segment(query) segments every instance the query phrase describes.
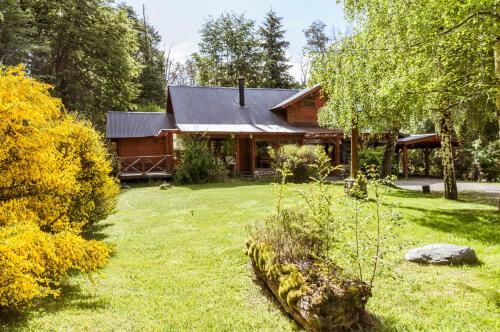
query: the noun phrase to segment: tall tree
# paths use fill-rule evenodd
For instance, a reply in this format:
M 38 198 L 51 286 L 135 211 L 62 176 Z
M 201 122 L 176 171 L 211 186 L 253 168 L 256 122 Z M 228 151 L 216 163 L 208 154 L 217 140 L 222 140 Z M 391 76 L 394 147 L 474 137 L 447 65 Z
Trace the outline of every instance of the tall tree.
M 286 56 L 286 51 L 289 46 L 289 42 L 285 40 L 285 31 L 283 28 L 282 19 L 284 18 L 278 16 L 276 12 L 270 10 L 266 15 L 265 19 L 262 25 L 259 29 L 259 34 L 261 38 L 261 45 L 263 52 L 263 79 L 262 86 L 270 88 L 289 88 L 294 85 L 294 78 L 288 73 L 291 67 L 288 63 L 288 59 Z
M 322 54 L 326 51 L 329 44 L 331 40 L 325 32 L 326 24 L 320 20 L 316 20 L 306 29 L 304 30 L 304 34 L 306 39 L 306 43 L 305 50 L 310 53 Z
M 9 65 L 15 65 L 19 63 L 28 61 L 30 51 L 39 45 L 34 37 L 34 29 L 31 23 L 33 19 L 30 12 L 22 8 L 19 0 L 2 0 L 0 3 L 0 64 Z
M 22 63 L 26 65 L 31 75 L 54 86 L 54 93 L 63 100 L 67 110 L 77 113 L 90 120 L 101 130 L 104 126 L 105 112 L 112 110 L 126 111 L 134 108 L 140 89 L 137 79 L 141 69 L 135 58 L 138 48 L 138 34 L 123 8 L 118 7 L 110 0 L 90 0 L 86 1 L 72 0 L 64 1 L 42 0 L 7 0 L 0 4 L 3 20 L 1 30 L 3 46 L 1 50 L 3 61 L 12 64 Z
M 262 80 L 261 75 L 261 52 L 259 48 L 259 41 L 256 34 L 255 25 L 254 21 L 247 19 L 242 15 L 227 13 L 223 13 L 217 18 L 210 17 L 206 23 L 202 25 L 201 34 L 201 40 L 199 44 L 199 52 L 194 56 L 198 69 L 198 77 L 199 83 L 204 85 L 225 86 L 237 86 L 238 78 L 245 77 L 249 87 L 256 87 L 260 86 Z
M 165 53 L 160 48 L 161 36 L 148 21 L 146 16 L 145 7 L 143 6 L 142 18 L 139 18 L 131 7 L 124 7 L 128 13 L 128 17 L 134 22 L 133 26 L 137 33 L 138 39 L 138 49 L 135 55 L 135 59 L 141 68 L 141 71 L 137 79 L 140 92 L 136 101 L 139 106 L 156 105 L 160 107 L 165 107 L 166 99 Z
M 490 103 L 494 102 L 493 94 L 498 90 L 498 84 L 494 79 L 493 48 L 499 37 L 494 25 L 498 23 L 498 4 L 493 0 L 486 0 L 467 2 L 460 2 L 449 0 L 431 0 L 423 2 L 409 3 L 405 1 L 367 0 L 363 1 L 347 1 L 345 5 L 346 13 L 359 30 L 365 31 L 371 37 L 366 45 L 366 49 L 378 49 L 396 60 L 395 70 L 389 72 L 396 80 L 402 72 L 401 91 L 408 96 L 413 96 L 423 105 L 422 109 L 435 119 L 441 139 L 441 150 L 445 188 L 445 198 L 457 199 L 457 191 L 451 139 L 456 123 L 468 112 L 479 112 L 485 116 L 490 108 L 472 109 L 471 105 L 482 99 Z M 377 66 L 387 61 L 382 56 L 377 60 L 369 59 Z M 382 39 L 388 34 L 393 37 L 389 41 Z M 373 90 L 375 96 L 385 91 L 381 90 Z

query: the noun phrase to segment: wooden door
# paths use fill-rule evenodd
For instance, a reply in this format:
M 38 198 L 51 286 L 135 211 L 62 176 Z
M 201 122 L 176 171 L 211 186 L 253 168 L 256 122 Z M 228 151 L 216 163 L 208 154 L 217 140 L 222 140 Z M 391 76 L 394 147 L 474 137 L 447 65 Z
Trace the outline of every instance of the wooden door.
M 238 140 L 239 148 L 238 150 L 239 154 L 239 171 L 252 171 L 252 140 L 248 138 L 241 138 Z

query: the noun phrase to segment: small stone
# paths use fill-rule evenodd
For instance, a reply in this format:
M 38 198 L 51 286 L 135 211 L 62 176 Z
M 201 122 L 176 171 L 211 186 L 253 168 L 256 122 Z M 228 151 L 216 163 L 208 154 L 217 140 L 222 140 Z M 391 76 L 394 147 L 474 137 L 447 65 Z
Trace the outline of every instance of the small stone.
M 160 190 L 164 190 L 169 189 L 172 187 L 171 183 L 164 183 L 160 185 Z
M 121 185 L 121 189 L 130 189 L 131 188 L 130 185 L 126 184 L 127 183 L 122 183 Z
M 469 247 L 446 244 L 431 244 L 424 247 L 412 249 L 405 254 L 405 259 L 412 262 L 428 264 L 453 265 L 470 264 L 474 264 L 478 263 L 478 259 L 474 250 Z

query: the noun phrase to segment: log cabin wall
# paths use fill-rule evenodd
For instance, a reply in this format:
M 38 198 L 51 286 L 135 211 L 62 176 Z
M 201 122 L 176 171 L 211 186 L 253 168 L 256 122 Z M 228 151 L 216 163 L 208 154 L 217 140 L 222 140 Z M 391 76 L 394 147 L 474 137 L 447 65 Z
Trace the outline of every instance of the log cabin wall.
M 287 122 L 291 124 L 313 126 L 318 126 L 318 110 L 325 104 L 325 100 L 320 95 L 319 90 L 310 95 L 303 98 L 290 106 L 287 110 Z
M 116 144 L 117 153 L 119 157 L 140 156 L 155 156 L 164 155 L 168 153 L 170 149 L 167 143 L 167 137 L 145 137 L 143 138 L 124 138 L 115 140 Z

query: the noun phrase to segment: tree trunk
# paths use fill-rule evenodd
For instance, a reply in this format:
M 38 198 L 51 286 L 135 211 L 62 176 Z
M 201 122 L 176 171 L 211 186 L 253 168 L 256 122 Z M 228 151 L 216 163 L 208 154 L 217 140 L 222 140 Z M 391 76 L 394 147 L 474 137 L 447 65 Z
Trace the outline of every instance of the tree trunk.
M 495 59 L 495 74 L 497 81 L 496 102 L 496 106 L 497 118 L 499 125 L 499 140 L 500 138 L 500 91 L 499 87 L 500 77 L 500 36 L 496 39 L 494 55 Z
M 358 174 L 359 167 L 358 162 L 358 145 L 359 131 L 357 123 L 357 121 L 355 121 L 352 128 L 351 133 L 351 176 L 352 178 L 356 178 Z
M 500 36 L 497 36 L 495 47 L 494 55 L 495 61 L 495 75 L 497 80 L 496 97 L 496 108 L 497 118 L 499 126 L 499 140 L 500 138 L 500 90 L 499 86 L 500 80 Z M 500 212 L 500 198 L 499 196 L 498 205 L 498 209 Z M 498 16 L 497 18 L 497 25 L 498 23 Z
M 439 125 L 439 132 L 441 143 L 442 164 L 443 168 L 444 194 L 445 198 L 454 200 L 458 199 L 458 195 L 452 148 L 452 127 L 451 110 L 447 109 L 444 111 L 440 112 Z
M 390 136 L 385 148 L 384 154 L 382 162 L 382 168 L 381 177 L 384 178 L 390 176 L 392 173 L 392 164 L 393 160 L 399 132 L 399 127 L 394 125 L 391 129 Z

